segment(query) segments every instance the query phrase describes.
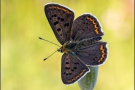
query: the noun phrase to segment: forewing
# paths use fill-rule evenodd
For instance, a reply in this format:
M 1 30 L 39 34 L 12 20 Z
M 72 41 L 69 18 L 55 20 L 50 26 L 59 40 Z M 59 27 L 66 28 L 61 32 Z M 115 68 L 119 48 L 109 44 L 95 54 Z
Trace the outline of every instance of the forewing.
M 98 42 L 96 43 L 91 45 L 87 47 L 77 50 L 76 53 L 77 57 L 84 63 L 87 65 L 99 65 L 104 63 L 107 57 L 107 53 L 108 55 L 107 50 L 107 43 L 105 42 Z
M 79 40 L 95 37 L 102 36 L 103 35 L 103 31 L 101 30 L 101 26 L 98 20 L 93 15 L 89 14 L 84 14 L 75 19 L 75 21 L 73 23 L 71 31 L 71 36 L 70 36 L 74 41 L 78 41 L 76 40 L 81 41 Z
M 73 11 L 72 11 L 69 9 L 61 5 L 57 4 L 46 4 L 44 8 L 45 14 L 47 18 L 54 33 L 56 37 L 61 44 L 65 44 L 63 43 L 69 40 L 69 35 L 71 30 L 72 22 L 73 24 L 74 15 Z
M 81 78 L 89 71 L 88 67 L 75 57 L 69 54 L 63 54 L 62 59 L 62 60 L 61 75 L 63 83 L 66 84 L 71 84 L 77 81 Z

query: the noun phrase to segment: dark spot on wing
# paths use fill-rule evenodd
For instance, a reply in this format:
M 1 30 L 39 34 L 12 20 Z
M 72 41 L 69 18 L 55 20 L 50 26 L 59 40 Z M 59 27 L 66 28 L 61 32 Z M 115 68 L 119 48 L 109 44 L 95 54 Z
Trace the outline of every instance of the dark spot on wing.
M 74 67 L 74 69 L 77 69 L 77 67 Z
M 70 69 L 70 67 L 65 67 L 65 69 Z
M 64 21 L 64 18 L 61 18 L 61 21 Z
M 66 62 L 66 64 L 69 64 L 69 62 Z
M 61 31 L 61 28 L 58 28 L 57 31 Z
M 57 25 L 58 24 L 57 20 L 55 23 L 54 21 L 54 25 Z
M 64 27 L 68 27 L 69 25 L 69 23 L 65 23 L 64 26 Z
M 58 20 L 60 20 L 60 17 L 58 17 Z

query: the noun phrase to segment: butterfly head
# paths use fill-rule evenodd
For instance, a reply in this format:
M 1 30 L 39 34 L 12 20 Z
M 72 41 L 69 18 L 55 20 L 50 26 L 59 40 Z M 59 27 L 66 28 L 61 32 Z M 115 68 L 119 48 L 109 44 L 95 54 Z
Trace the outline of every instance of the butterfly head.
M 74 42 L 66 42 L 66 44 L 65 42 L 59 50 L 58 48 L 58 52 L 65 53 L 73 52 L 75 50 L 75 46 L 78 44 Z

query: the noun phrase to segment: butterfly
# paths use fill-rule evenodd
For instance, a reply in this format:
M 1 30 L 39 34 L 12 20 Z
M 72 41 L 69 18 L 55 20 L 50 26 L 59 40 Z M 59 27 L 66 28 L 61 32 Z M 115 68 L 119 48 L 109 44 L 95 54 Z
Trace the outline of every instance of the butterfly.
M 99 22 L 96 17 L 95 17 L 91 14 L 84 14 L 78 17 L 74 20 L 74 12 L 70 9 L 62 5 L 51 3 L 50 4 L 46 4 L 44 7 L 45 14 L 48 21 L 57 39 L 62 46 L 57 50 L 60 52 L 65 54 L 62 55 L 61 64 L 61 77 L 64 84 L 72 84 L 76 82 L 86 75 L 90 70 L 88 67 L 89 65 L 94 66 L 100 65 L 104 63 L 106 61 L 107 55 L 107 42 L 99 41 L 101 40 L 103 35 L 104 35 Z

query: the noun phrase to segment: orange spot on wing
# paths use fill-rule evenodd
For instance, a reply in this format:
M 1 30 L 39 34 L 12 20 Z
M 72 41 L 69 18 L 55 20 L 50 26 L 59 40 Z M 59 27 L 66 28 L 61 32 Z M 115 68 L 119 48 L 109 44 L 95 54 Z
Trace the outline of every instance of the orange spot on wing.
M 96 34 L 100 34 L 99 29 L 98 31 L 99 27 L 97 27 L 97 24 L 94 19 L 87 17 L 85 18 L 90 21 L 91 21 L 94 26 L 95 30 L 94 30 Z
M 82 72 L 75 77 L 70 80 L 69 80 L 66 82 L 70 83 L 77 80 L 79 78 L 86 72 L 86 70 L 82 70 Z
M 98 61 L 100 64 L 101 60 L 102 62 L 105 57 L 105 51 L 104 47 L 103 49 L 104 45 L 102 45 L 101 44 L 100 49 L 102 53 L 101 57 Z
M 101 34 L 98 32 L 98 29 L 95 29 L 95 33 L 97 34 Z
M 97 28 L 99 27 L 95 24 L 94 27 Z
M 70 14 L 72 13 L 68 10 L 64 8 L 57 6 L 50 6 L 49 9 L 56 8 L 54 9 L 62 10 L 67 13 Z

